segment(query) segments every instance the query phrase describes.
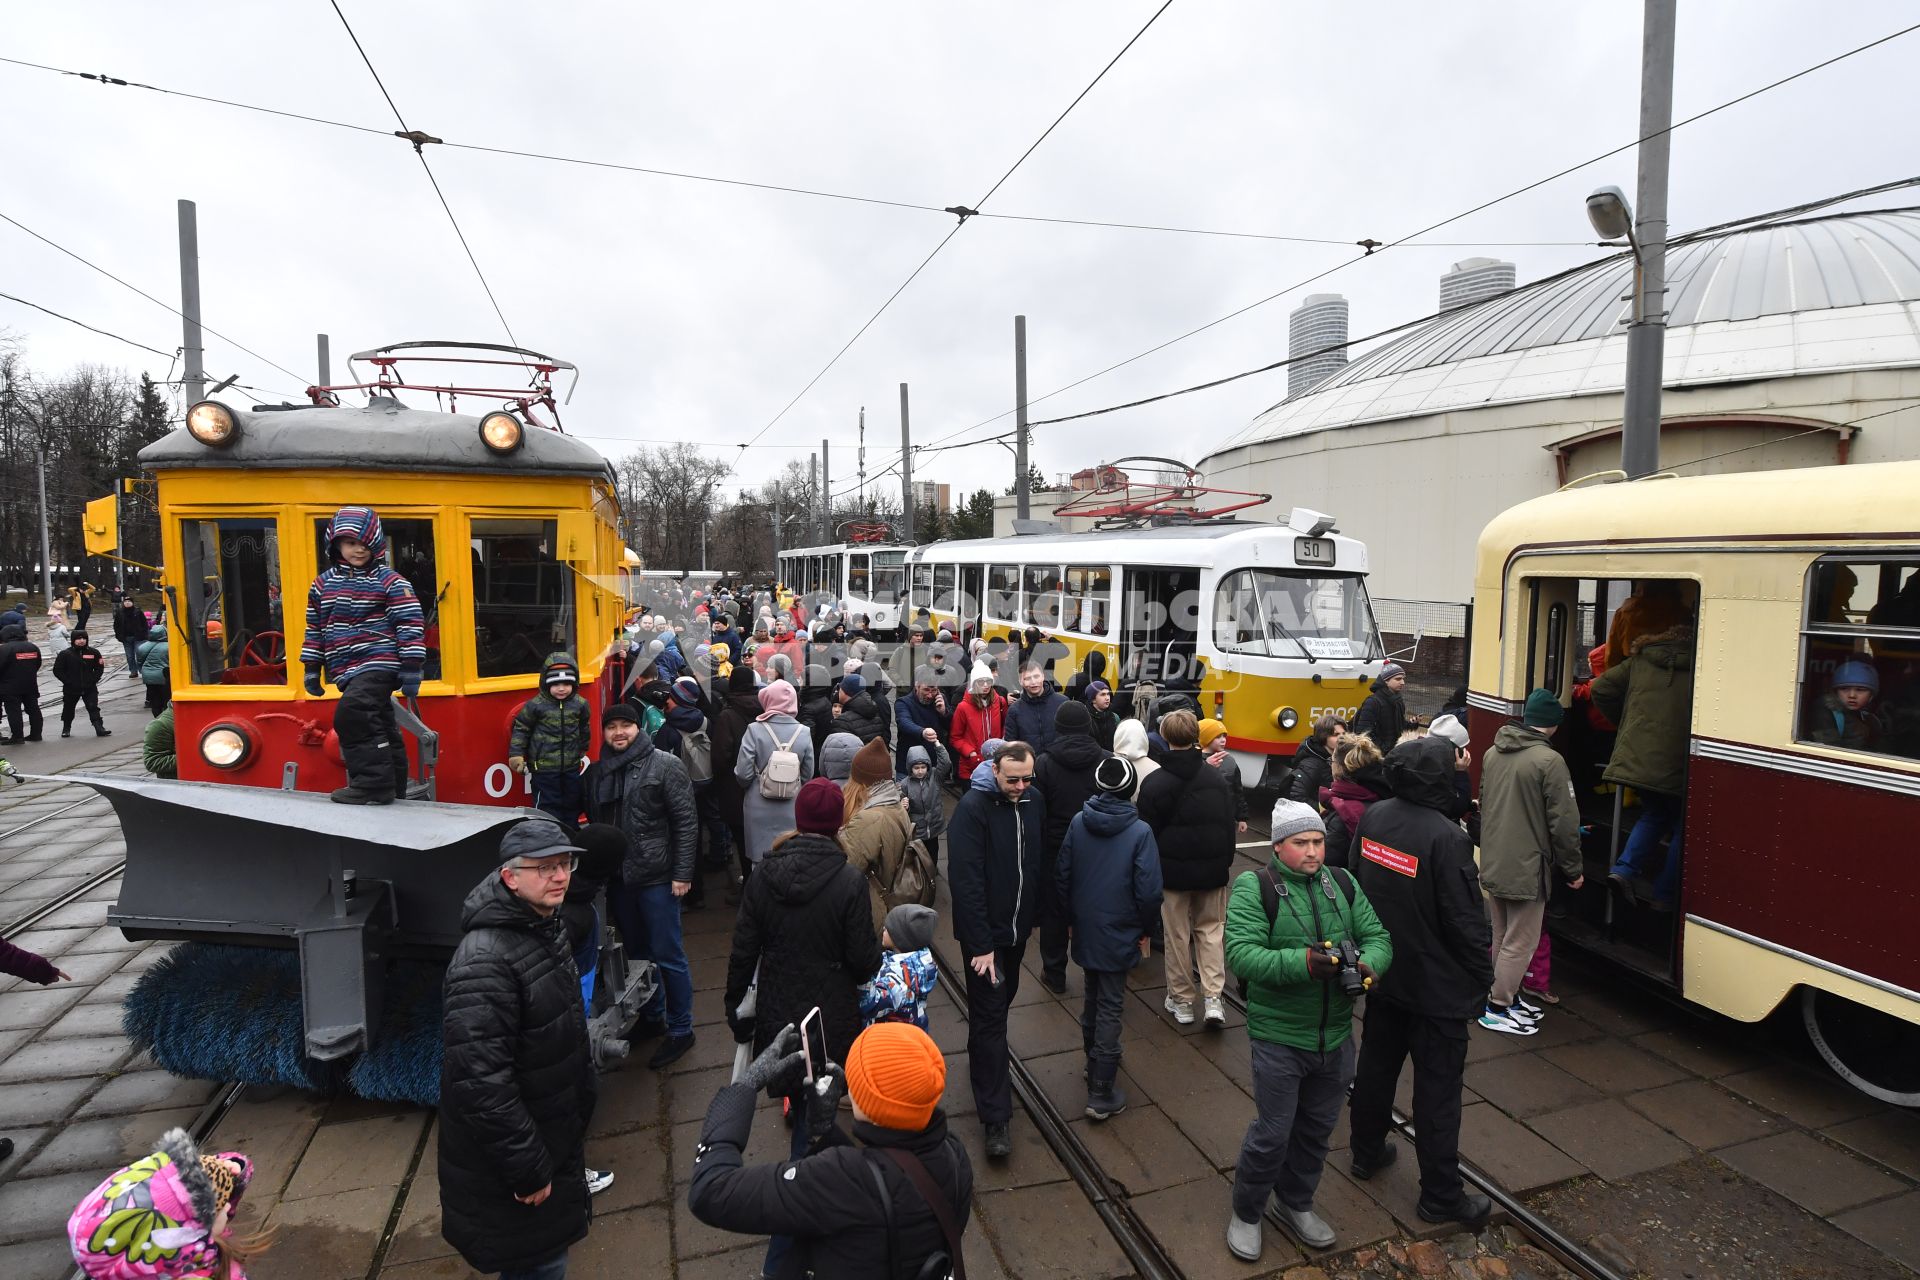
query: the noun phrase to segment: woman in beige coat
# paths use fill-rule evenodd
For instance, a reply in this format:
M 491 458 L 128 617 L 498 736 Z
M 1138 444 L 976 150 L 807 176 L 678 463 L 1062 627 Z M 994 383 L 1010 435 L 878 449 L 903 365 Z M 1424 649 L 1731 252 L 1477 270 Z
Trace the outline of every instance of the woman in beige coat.
M 865 744 L 853 759 L 850 777 L 845 792 L 845 819 L 839 838 L 849 863 L 866 877 L 876 937 L 884 928 L 888 907 L 882 890 L 893 884 L 913 832 L 904 796 L 892 777 L 892 757 L 883 740 L 875 739 Z

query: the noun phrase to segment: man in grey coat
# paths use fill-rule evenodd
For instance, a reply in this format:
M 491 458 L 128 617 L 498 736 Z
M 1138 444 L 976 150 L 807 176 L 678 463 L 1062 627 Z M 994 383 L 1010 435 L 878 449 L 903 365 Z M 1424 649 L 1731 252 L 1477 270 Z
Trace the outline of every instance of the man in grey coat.
M 662 979 L 654 1008 L 642 1012 L 644 1018 L 664 1018 L 666 1038 L 648 1062 L 657 1071 L 685 1054 L 694 1045 L 691 974 L 682 939 L 680 900 L 691 888 L 695 872 L 699 827 L 692 782 L 679 758 L 655 747 L 636 707 L 622 703 L 602 713 L 603 741 L 600 757 L 589 768 L 584 782 L 589 819 L 618 826 L 627 843 L 619 879 L 610 893 L 613 915 L 630 950 L 648 955 Z

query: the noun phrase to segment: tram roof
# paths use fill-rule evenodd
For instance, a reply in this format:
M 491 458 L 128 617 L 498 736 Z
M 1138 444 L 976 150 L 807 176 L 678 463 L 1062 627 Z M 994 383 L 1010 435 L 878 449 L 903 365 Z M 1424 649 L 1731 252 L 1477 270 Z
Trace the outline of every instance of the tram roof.
M 1213 567 L 1223 556 L 1235 555 L 1236 566 L 1244 559 L 1243 547 L 1263 539 L 1284 538 L 1291 553 L 1291 539 L 1305 535 L 1306 530 L 1279 523 L 1232 520 L 1217 520 L 1198 524 L 1051 534 L 1025 534 L 998 538 L 945 541 L 918 546 L 908 560 L 916 564 L 962 555 L 968 558 L 1008 562 L 1030 562 L 1038 558 L 1058 559 L 1063 563 L 1093 555 L 1096 548 L 1113 548 L 1123 562 L 1150 563 L 1163 556 L 1176 557 L 1173 563 L 1193 567 Z M 1342 573 L 1366 570 L 1366 548 L 1360 541 L 1332 531 L 1322 535 L 1336 543 L 1337 567 Z M 1293 564 L 1290 554 L 1283 563 Z
M 1915 496 L 1920 490 L 1920 460 L 1679 477 L 1658 477 L 1565 490 L 1517 505 L 1489 522 L 1479 538 L 1478 555 L 1481 581 L 1499 581 L 1509 554 L 1522 547 L 1601 546 L 1624 544 L 1850 540 L 1883 537 L 1910 541 L 1920 536 Z
M 216 469 L 338 469 L 474 473 L 611 478 L 610 463 L 584 441 L 539 426 L 527 426 L 520 449 L 509 455 L 495 455 L 480 441 L 477 416 L 409 408 L 382 396 L 360 406 L 232 409 L 239 424 L 238 438 L 228 447 L 202 445 L 183 426 L 141 449 L 138 460 L 149 469 L 205 468 Z

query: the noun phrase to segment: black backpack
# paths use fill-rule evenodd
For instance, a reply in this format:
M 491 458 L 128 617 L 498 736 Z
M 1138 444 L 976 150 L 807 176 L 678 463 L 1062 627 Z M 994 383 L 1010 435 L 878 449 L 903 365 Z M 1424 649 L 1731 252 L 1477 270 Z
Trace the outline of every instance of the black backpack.
M 1279 882 L 1271 861 L 1256 870 L 1247 873 L 1256 879 L 1265 915 L 1270 929 L 1277 920 L 1281 892 Z M 1355 900 L 1356 886 L 1351 874 L 1343 868 L 1327 866 L 1324 869 L 1340 887 L 1351 912 Z M 1247 979 L 1235 974 L 1239 992 L 1243 1002 L 1248 994 Z

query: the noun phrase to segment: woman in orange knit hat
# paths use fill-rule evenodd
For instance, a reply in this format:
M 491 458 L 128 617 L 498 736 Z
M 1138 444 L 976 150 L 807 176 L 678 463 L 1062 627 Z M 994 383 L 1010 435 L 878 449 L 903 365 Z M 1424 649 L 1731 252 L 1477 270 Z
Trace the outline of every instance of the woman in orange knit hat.
M 936 1253 L 955 1258 L 970 1212 L 973 1175 L 963 1144 L 949 1133 L 940 1103 L 947 1082 L 944 1058 L 927 1033 L 909 1023 L 879 1023 L 859 1034 L 843 1067 L 828 1062 L 807 1085 L 797 1031 L 788 1024 L 734 1082 L 721 1089 L 708 1108 L 687 1201 L 696 1219 L 722 1230 L 791 1237 L 792 1244 L 770 1274 L 781 1277 L 913 1275 Z M 744 1166 L 742 1152 L 748 1143 L 759 1090 L 792 1091 L 806 1086 L 817 1095 L 806 1108 L 811 1136 L 808 1152 L 797 1161 Z M 853 1102 L 853 1140 L 833 1123 L 842 1094 Z M 921 1187 L 926 1186 L 940 1201 L 938 1212 Z

